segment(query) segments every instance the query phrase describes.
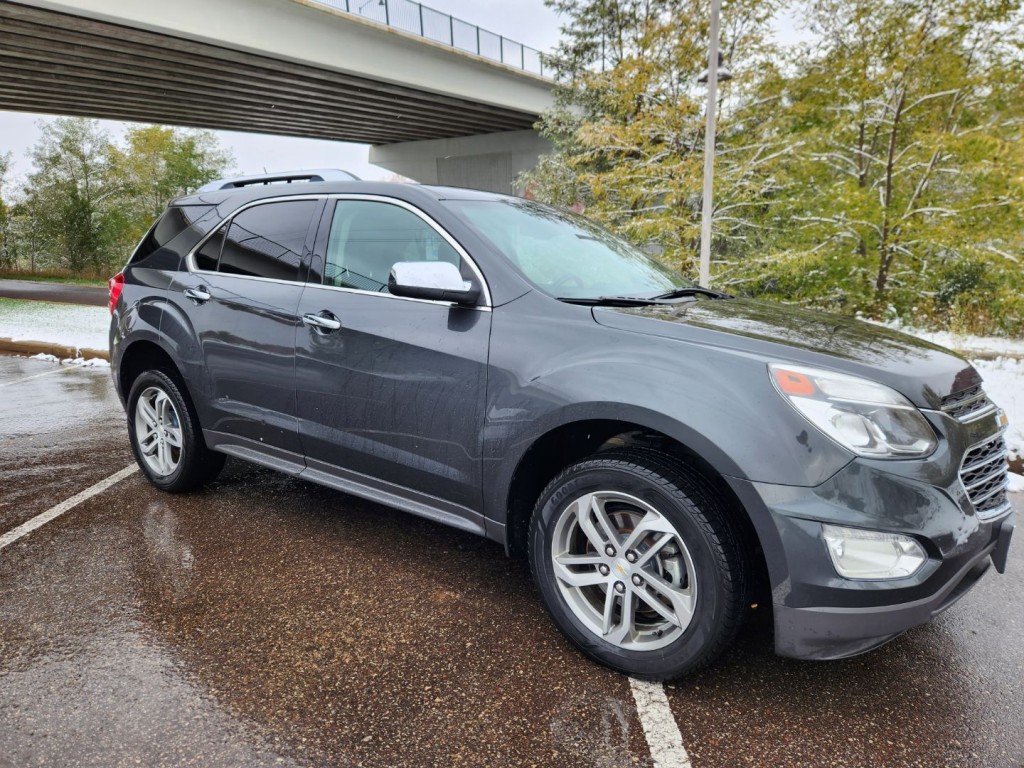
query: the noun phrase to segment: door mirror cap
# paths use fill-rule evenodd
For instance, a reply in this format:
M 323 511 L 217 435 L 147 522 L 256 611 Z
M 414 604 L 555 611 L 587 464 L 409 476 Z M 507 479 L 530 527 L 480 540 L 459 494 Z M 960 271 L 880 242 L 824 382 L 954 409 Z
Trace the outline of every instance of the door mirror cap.
M 450 302 L 462 305 L 476 306 L 481 294 L 479 285 L 471 281 L 464 280 L 457 267 L 449 262 L 436 261 L 434 262 L 398 262 L 393 265 L 388 278 L 388 289 L 391 294 L 406 297 Z

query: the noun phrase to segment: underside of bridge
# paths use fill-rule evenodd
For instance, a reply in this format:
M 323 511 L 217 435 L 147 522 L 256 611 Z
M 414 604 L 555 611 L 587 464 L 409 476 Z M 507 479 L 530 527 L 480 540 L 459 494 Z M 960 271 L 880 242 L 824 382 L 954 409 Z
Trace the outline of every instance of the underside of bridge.
M 184 21 L 180 31 L 130 17 L 139 7 L 164 5 L 110 1 L 86 4 L 75 14 L 76 4 L 29 0 L 30 4 L 0 1 L 0 109 L 283 135 L 372 144 L 385 152 L 371 160 L 402 173 L 417 168 L 416 181 L 452 184 L 447 168 L 469 185 L 507 191 L 514 175 L 546 148 L 531 130 L 540 109 L 459 96 L 459 90 L 473 94 L 471 87 L 445 88 L 449 81 L 509 80 L 510 101 L 523 101 L 516 88 L 538 90 L 538 78 L 466 58 L 463 69 L 457 53 L 344 15 L 285 0 L 218 0 L 174 2 L 183 19 L 201 9 L 210 23 L 204 35 L 192 34 Z M 238 36 L 229 23 L 231 13 L 242 14 L 247 27 L 263 24 L 264 50 Z M 516 136 L 517 159 L 495 164 L 493 155 L 507 153 L 510 136 Z M 423 68 L 437 64 L 437 88 L 424 88 Z M 325 66 L 331 60 L 331 25 L 337 26 L 337 65 Z M 396 79 L 404 55 L 417 77 Z M 488 155 L 475 175 L 469 156 Z M 461 166 L 451 160 L 461 147 L 469 147 Z M 91 13 L 88 8 L 106 5 L 107 13 Z M 449 154 L 429 158 L 424 153 L 438 150 Z

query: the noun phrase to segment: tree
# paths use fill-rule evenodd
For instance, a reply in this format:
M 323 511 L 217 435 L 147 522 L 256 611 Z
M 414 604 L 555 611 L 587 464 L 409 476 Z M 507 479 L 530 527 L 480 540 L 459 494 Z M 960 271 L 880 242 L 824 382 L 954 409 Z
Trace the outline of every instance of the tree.
M 73 273 L 102 275 L 124 263 L 129 252 L 172 198 L 194 191 L 197 187 L 224 173 L 232 161 L 210 133 L 155 126 L 134 126 L 126 132 L 123 147 L 115 143 L 96 121 L 77 118 L 61 118 L 42 125 L 42 135 L 30 153 L 35 167 L 25 186 L 21 230 L 32 238 L 32 256 L 39 252 L 40 262 L 47 267 L 67 270 Z
M 549 4 L 566 17 L 563 42 L 548 62 L 559 77 L 555 109 L 543 117 L 540 128 L 556 147 L 525 180 L 535 196 L 560 205 L 582 202 L 589 214 L 636 241 L 659 243 L 669 261 L 683 268 L 692 267 L 699 237 L 704 120 L 703 89 L 695 81 L 706 65 L 708 11 L 704 0 L 553 0 Z M 717 256 L 744 246 L 748 217 L 738 215 L 743 208 L 758 206 L 765 191 L 760 166 L 786 149 L 787 138 L 771 136 L 774 79 L 763 76 L 772 48 L 766 41 L 766 30 L 775 6 L 771 1 L 735 0 L 728 5 L 722 40 L 726 58 L 741 74 L 722 89 L 720 159 L 717 171 L 716 200 L 720 239 Z
M 0 154 L 0 269 L 10 269 L 15 266 L 15 254 L 14 241 L 11 230 L 11 214 L 10 209 L 4 197 L 7 174 L 10 168 L 11 157 L 10 153 Z
M 785 52 L 768 43 L 766 26 L 776 6 L 754 0 L 734 0 L 723 8 L 722 49 L 736 79 L 724 85 L 719 110 L 712 259 L 715 284 L 734 292 L 764 295 L 848 312 L 1024 334 L 1024 192 L 1024 24 L 1018 0 L 811 0 L 801 8 L 815 41 Z M 703 89 L 692 84 L 705 65 L 708 12 L 703 0 L 550 0 L 565 18 L 564 41 L 548 62 L 559 77 L 555 108 L 539 124 L 555 148 L 525 180 L 532 195 L 558 205 L 585 204 L 588 213 L 636 242 L 661 242 L 667 261 L 691 270 L 698 242 L 703 138 Z
M 1024 44 L 1019 7 L 1015 0 L 852 0 L 813 0 L 807 14 L 818 41 L 800 52 L 795 74 L 785 88 L 786 130 L 800 137 L 801 150 L 786 159 L 788 232 L 773 243 L 781 267 L 783 295 L 819 298 L 826 292 L 833 305 L 880 316 L 894 313 L 909 319 L 923 311 L 947 314 L 956 296 L 981 284 L 987 274 L 1011 269 L 996 281 L 1021 287 L 1018 255 L 1021 251 L 1024 96 L 1020 53 Z
M 162 126 L 136 126 L 126 132 L 123 148 L 114 146 L 111 151 L 112 171 L 123 185 L 121 197 L 132 231 L 141 234 L 164 209 L 171 199 L 191 192 L 206 183 L 225 174 L 233 162 L 229 154 L 220 148 L 212 132 L 185 130 Z
M 30 153 L 36 170 L 29 175 L 26 187 L 26 208 L 33 227 L 51 264 L 78 273 L 89 271 L 99 274 L 108 261 L 107 248 L 119 239 L 119 225 L 114 214 L 118 183 L 111 175 L 108 161 L 110 138 L 108 133 L 100 129 L 97 121 L 78 118 L 61 118 L 42 125 L 42 136 Z

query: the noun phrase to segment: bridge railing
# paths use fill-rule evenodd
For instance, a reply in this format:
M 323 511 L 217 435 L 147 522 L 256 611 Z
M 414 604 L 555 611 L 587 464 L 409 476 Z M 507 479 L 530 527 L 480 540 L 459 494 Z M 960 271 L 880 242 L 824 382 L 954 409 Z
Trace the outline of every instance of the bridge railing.
M 451 16 L 412 0 L 313 0 L 314 3 L 359 16 L 436 42 L 539 75 L 545 75 L 540 51 Z

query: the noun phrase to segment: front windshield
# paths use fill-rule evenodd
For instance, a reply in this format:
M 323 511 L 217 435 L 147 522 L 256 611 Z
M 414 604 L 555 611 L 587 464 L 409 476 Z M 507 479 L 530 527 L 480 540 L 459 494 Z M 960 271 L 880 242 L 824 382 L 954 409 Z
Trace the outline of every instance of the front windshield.
M 671 270 L 655 261 L 639 250 L 581 216 L 561 211 L 527 200 L 480 201 L 476 200 L 451 200 L 445 202 L 522 272 L 525 277 L 540 289 L 555 297 L 577 299 L 613 296 L 648 297 L 668 292 L 677 287 L 693 285 Z

